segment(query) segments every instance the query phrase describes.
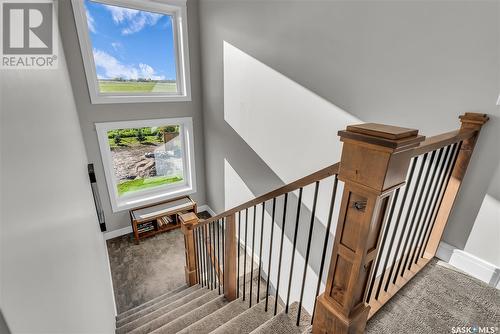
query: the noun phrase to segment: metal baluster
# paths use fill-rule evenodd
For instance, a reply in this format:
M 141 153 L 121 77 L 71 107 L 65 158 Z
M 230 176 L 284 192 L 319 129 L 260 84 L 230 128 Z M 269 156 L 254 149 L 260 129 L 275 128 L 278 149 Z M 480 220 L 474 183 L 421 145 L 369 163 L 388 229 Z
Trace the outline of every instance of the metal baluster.
M 330 206 L 324 240 L 320 266 L 318 281 L 316 289 L 314 303 L 313 310 L 311 318 L 311 323 L 312 325 L 316 307 L 316 298 L 318 297 L 322 279 L 325 261 L 328 242 L 330 234 L 330 230 L 333 216 L 333 212 L 335 204 L 338 182 L 338 178 L 336 174 L 334 177 L 334 184 L 331 197 Z
M 207 286 L 206 271 L 205 266 L 205 262 L 204 251 L 202 234 L 203 230 L 203 227 L 199 228 L 198 229 L 198 236 L 200 244 L 200 249 L 202 272 L 203 282 L 203 286 L 205 287 Z
M 251 263 L 251 267 L 250 288 L 249 305 L 250 309 L 252 306 L 252 301 L 253 281 L 253 273 L 254 263 L 255 235 L 256 212 L 256 206 L 254 206 L 253 222 L 252 231 L 252 248 Z
M 292 250 L 291 266 L 290 268 L 288 286 L 286 305 L 285 309 L 285 313 L 288 313 L 289 308 L 290 294 L 291 286 L 293 271 L 297 239 L 297 233 L 300 217 L 300 216 L 302 201 L 303 188 L 300 188 L 299 193 L 299 195 L 297 205 L 296 220 L 295 224 L 293 241 Z
M 311 220 L 309 230 L 307 247 L 304 268 L 302 280 L 302 284 L 299 302 L 298 308 L 296 325 L 298 326 L 300 324 L 300 320 L 304 290 L 305 282 L 307 274 L 307 270 L 310 253 L 310 249 L 312 238 L 312 234 L 314 226 L 315 217 L 317 202 L 318 193 L 319 185 L 319 181 L 316 181 L 315 186 L 313 205 L 311 216 Z
M 245 232 L 244 239 L 245 237 L 244 256 L 243 275 L 243 301 L 245 301 L 246 293 L 246 269 L 247 249 L 247 242 L 248 222 L 248 208 L 246 208 L 245 211 Z
M 419 188 L 420 184 L 421 177 L 423 173 L 424 167 L 428 154 L 429 153 L 424 153 L 423 160 L 420 166 L 415 186 L 413 190 L 411 198 L 408 206 L 408 210 L 405 219 L 403 232 L 399 241 L 401 242 L 404 238 L 405 240 L 403 244 L 402 252 L 401 256 L 401 260 L 398 262 L 394 277 L 392 282 L 395 284 L 398 276 L 398 273 L 401 267 L 403 260 L 405 251 L 408 241 L 409 235 L 411 232 L 411 226 L 408 224 L 414 201 Z M 404 236 L 405 227 L 408 226 L 408 233 Z M 396 255 L 400 252 L 398 248 Z M 402 244 L 400 243 L 397 245 L 399 246 Z M 397 261 L 397 255 L 396 258 Z
M 212 251 L 212 264 L 214 279 L 214 290 L 216 287 L 219 279 L 216 266 L 216 258 L 215 260 L 216 254 L 215 234 L 215 222 L 213 222 L 211 223 L 212 233 L 212 246 L 213 244 Z
M 279 254 L 278 267 L 277 281 L 276 290 L 276 295 L 274 309 L 274 315 L 278 314 L 277 313 L 277 307 L 279 296 L 280 277 L 282 257 L 283 245 L 285 231 L 286 221 L 286 214 L 288 198 L 288 193 L 285 193 L 284 198 L 284 202 L 283 217 L 282 224 L 281 237 Z
M 205 262 L 207 274 L 207 283 L 208 289 L 211 289 L 211 273 L 209 263 L 209 258 L 208 260 L 209 255 L 208 250 L 208 245 L 207 234 L 208 236 L 207 229 L 207 225 L 204 225 L 204 229 L 203 234 L 204 238 L 205 258 Z
M 261 227 L 260 239 L 259 250 L 259 265 L 258 270 L 259 274 L 258 277 L 257 298 L 257 303 L 261 302 L 260 301 L 260 296 L 261 276 L 261 272 L 262 256 L 263 236 L 264 221 L 265 211 L 265 202 L 263 202 L 262 205 Z
M 268 308 L 268 304 L 269 288 L 271 276 L 270 273 L 271 268 L 272 252 L 272 247 L 274 228 L 275 211 L 276 205 L 276 198 L 273 198 L 272 218 L 271 225 L 271 230 L 269 246 L 269 254 L 268 269 L 267 274 L 268 272 L 267 279 L 266 289 L 265 308 L 265 312 L 267 312 Z
M 238 234 L 237 253 L 237 298 L 239 298 L 240 294 L 240 249 L 240 240 L 241 220 L 241 211 L 239 211 L 238 214 Z
M 221 222 L 222 224 L 222 231 L 221 235 L 222 243 L 222 261 L 223 273 L 225 270 L 225 265 L 224 267 L 225 259 L 225 222 L 226 218 L 222 218 Z M 223 274 L 222 277 L 223 287 L 225 287 L 225 283 L 224 276 Z
M 442 190 L 440 194 L 439 205 L 436 207 L 431 219 L 432 223 L 431 227 L 429 231 L 429 235 L 427 236 L 425 244 L 421 251 L 423 256 L 429 240 L 431 233 L 433 229 L 439 208 L 444 197 L 445 192 L 453 171 L 453 167 L 455 166 L 461 148 L 462 142 L 454 144 L 452 157 L 448 166 L 447 167 L 446 179 L 443 185 Z
M 216 227 L 217 227 L 216 231 L 216 235 L 217 255 L 217 263 L 218 283 L 218 293 L 220 296 L 221 290 L 220 291 L 221 284 L 221 276 L 220 257 L 220 222 L 218 219 L 216 222 Z
M 431 197 L 431 201 L 427 202 L 432 189 L 436 185 L 435 180 L 439 166 L 443 150 L 440 149 L 432 172 L 431 179 L 427 188 L 426 193 L 424 197 L 423 205 L 425 205 L 425 215 L 423 210 L 422 210 L 419 217 L 417 221 L 420 223 L 419 228 L 418 234 L 416 239 L 416 243 L 412 253 L 409 259 L 410 259 L 408 266 L 408 270 L 410 270 L 416 255 L 420 246 L 419 246 L 426 223 L 428 214 L 432 202 L 433 194 Z
M 213 230 L 213 222 L 208 225 L 209 233 L 209 244 L 210 258 L 209 256 L 212 276 L 212 289 L 215 289 L 216 285 L 216 276 L 214 263 L 215 257 L 214 251 L 215 251 L 214 245 Z
M 200 269 L 199 254 L 199 246 L 197 238 L 197 229 L 198 228 L 194 227 L 192 233 L 193 231 L 193 237 L 195 250 L 195 254 L 196 260 L 195 258 L 196 267 L 197 283 L 201 285 Z
M 389 252 L 388 256 L 384 262 L 384 273 L 385 273 L 393 246 L 402 214 L 406 201 L 407 196 L 409 192 L 410 186 L 412 183 L 417 160 L 419 158 L 413 158 L 412 161 L 409 175 L 407 179 L 407 182 L 401 203 L 399 209 L 394 232 L 391 237 L 389 245 Z M 397 261 L 397 251 L 401 242 L 401 237 L 398 240 L 398 245 L 394 254 L 393 264 L 392 264 L 384 289 L 386 292 L 394 269 L 395 261 Z M 382 284 L 383 280 L 383 275 L 379 282 L 379 283 L 375 297 L 375 299 L 378 299 Z M 404 231 L 403 229 L 401 236 Z M 404 225 L 402 228 L 404 229 Z
M 407 263 L 410 258 L 410 256 L 417 232 L 419 227 L 422 214 L 424 209 L 422 205 L 425 204 L 426 198 L 422 204 L 422 198 L 424 198 L 424 192 L 434 159 L 435 157 L 436 151 L 431 152 L 431 159 L 427 166 L 424 178 L 419 194 L 412 219 L 411 223 L 412 231 L 411 237 L 410 241 L 408 245 L 408 251 L 405 258 L 401 271 L 400 276 L 403 277 Z M 416 216 L 418 211 L 418 217 L 415 221 Z M 411 260 L 410 265 L 411 267 Z M 415 226 L 415 228 L 412 227 Z

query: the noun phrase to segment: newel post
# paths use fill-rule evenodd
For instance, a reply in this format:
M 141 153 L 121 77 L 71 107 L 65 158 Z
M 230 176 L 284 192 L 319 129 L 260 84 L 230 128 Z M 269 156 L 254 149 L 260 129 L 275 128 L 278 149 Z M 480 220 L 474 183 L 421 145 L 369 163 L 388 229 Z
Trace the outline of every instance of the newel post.
M 475 113 L 466 113 L 463 115 L 459 116 L 461 123 L 460 131 L 466 131 L 475 130 L 474 134 L 462 142 L 455 164 L 453 167 L 451 177 L 448 183 L 432 230 L 424 254 L 426 258 L 433 258 L 436 253 L 437 249 L 457 196 L 469 163 L 480 131 L 482 127 L 490 118 L 485 114 Z
M 181 230 L 184 235 L 185 251 L 185 257 L 186 261 L 185 266 L 185 276 L 186 282 L 188 286 L 192 286 L 198 284 L 198 273 L 197 262 L 194 233 L 194 229 L 197 224 L 199 220 L 196 214 L 192 212 L 188 212 L 179 216 L 181 225 Z
M 418 135 L 418 130 L 370 123 L 348 127 L 345 131 L 339 131 L 343 147 L 338 178 L 345 183 L 325 292 L 318 297 L 313 326 L 313 333 L 347 334 L 364 332 L 370 307 L 365 303 L 366 284 L 379 247 L 381 230 L 393 192 L 404 184 L 411 157 L 411 149 L 417 146 L 425 137 Z
M 236 221 L 235 214 L 232 214 L 226 217 L 225 236 L 224 234 L 225 242 L 224 267 L 223 276 L 224 274 L 224 294 L 227 300 L 231 301 L 236 299 L 238 286 L 237 285 L 237 246 L 238 248 L 236 237 Z

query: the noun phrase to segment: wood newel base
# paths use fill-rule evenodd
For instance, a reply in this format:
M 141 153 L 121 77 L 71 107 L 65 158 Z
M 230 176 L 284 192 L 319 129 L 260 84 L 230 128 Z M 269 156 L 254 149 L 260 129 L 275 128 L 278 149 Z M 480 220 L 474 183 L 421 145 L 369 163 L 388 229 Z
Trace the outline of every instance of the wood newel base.
M 353 311 L 350 315 L 346 316 L 327 298 L 322 293 L 317 299 L 316 309 L 314 319 L 313 334 L 359 334 L 364 333 L 370 309 L 370 307 L 366 305 L 362 305 Z
M 196 259 L 196 252 L 194 236 L 194 228 L 198 223 L 199 220 L 196 214 L 189 212 L 190 213 L 183 214 L 179 216 L 181 225 L 181 230 L 184 236 L 185 252 L 186 263 L 184 269 L 185 273 L 186 285 L 191 286 L 198 284 L 198 271 Z
M 225 235 L 224 234 L 225 242 L 224 267 L 223 276 L 224 274 L 224 295 L 228 301 L 235 300 L 237 295 L 237 246 L 238 248 L 236 237 L 236 222 L 235 215 L 233 214 L 226 218 Z
M 388 210 L 389 203 L 393 192 L 404 184 L 411 157 L 411 150 L 425 139 L 416 130 L 369 123 L 356 126 L 349 126 L 346 130 L 338 132 L 344 144 L 338 178 L 345 183 L 325 291 L 317 300 L 316 310 L 313 321 L 313 334 L 356 334 L 364 332 L 370 309 L 365 302 L 366 291 L 372 268 L 377 256 L 381 238 L 381 232 Z

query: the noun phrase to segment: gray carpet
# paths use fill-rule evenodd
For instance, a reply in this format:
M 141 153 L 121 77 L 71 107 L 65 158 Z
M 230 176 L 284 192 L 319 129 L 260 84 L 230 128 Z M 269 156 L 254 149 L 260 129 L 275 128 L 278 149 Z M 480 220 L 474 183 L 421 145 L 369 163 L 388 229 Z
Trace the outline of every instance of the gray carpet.
M 173 290 L 185 284 L 184 269 L 185 258 L 183 236 L 179 228 L 172 231 L 160 234 L 140 241 L 139 245 L 135 245 L 130 235 L 118 237 L 107 241 L 108 250 L 117 310 L 121 313 L 169 291 Z
M 451 269 L 437 261 L 432 261 L 402 289 L 369 321 L 366 329 L 368 333 L 452 333 L 452 327 L 464 326 L 495 327 L 500 327 L 500 290 L 490 287 L 486 284 L 455 270 Z
M 135 245 L 132 238 L 132 234 L 111 239 L 107 241 L 107 245 L 110 263 L 116 306 L 119 314 L 131 309 L 161 295 L 185 285 L 184 267 L 185 261 L 183 236 L 179 228 L 175 230 L 160 234 L 140 241 L 139 245 Z M 207 219 L 211 215 L 205 211 L 197 214 L 200 218 Z
M 183 237 L 180 229 L 144 240 L 138 245 L 134 245 L 130 236 L 119 237 L 108 241 L 108 246 L 116 300 L 119 313 L 130 310 L 118 317 L 119 333 L 132 332 L 138 334 L 151 332 L 160 333 L 208 333 L 215 330 L 219 333 L 287 333 L 291 334 L 309 332 L 309 319 L 306 312 L 301 313 L 304 318 L 299 328 L 295 327 L 294 317 L 283 313 L 274 318 L 262 312 L 261 308 L 263 303 L 252 310 L 248 310 L 248 301 L 244 302 L 239 299 L 229 303 L 217 294 L 197 286 L 186 289 L 183 270 L 184 262 L 184 252 Z M 368 322 L 366 332 L 370 334 L 387 333 L 451 333 L 453 327 L 472 326 L 500 328 L 500 291 L 435 260 L 428 265 Z M 250 278 L 247 272 L 247 299 Z M 294 304 L 290 314 L 296 312 Z M 258 281 L 254 275 L 254 282 Z

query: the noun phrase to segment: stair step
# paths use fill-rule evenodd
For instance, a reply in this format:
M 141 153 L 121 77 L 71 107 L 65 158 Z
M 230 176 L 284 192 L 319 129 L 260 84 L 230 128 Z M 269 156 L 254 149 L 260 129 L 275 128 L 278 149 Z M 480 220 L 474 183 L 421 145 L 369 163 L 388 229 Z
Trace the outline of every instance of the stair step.
M 272 334 L 276 333 L 291 334 L 299 334 L 308 333 L 310 325 L 311 317 L 306 310 L 302 308 L 299 326 L 296 325 L 296 322 L 298 310 L 298 301 L 289 306 L 289 312 L 288 314 L 283 310 L 274 317 L 269 320 L 254 330 L 251 334 Z
M 173 321 L 191 311 L 206 304 L 220 296 L 217 291 L 213 291 L 207 290 L 207 292 L 199 297 L 192 300 L 186 303 L 181 306 L 174 309 L 169 312 L 162 315 L 139 327 L 129 332 L 131 334 L 146 334 L 159 328 Z
M 117 334 L 122 334 L 127 333 L 169 312 L 205 294 L 210 293 L 210 290 L 202 289 L 197 285 L 197 289 L 196 289 L 189 294 L 183 296 L 170 303 L 152 311 L 141 317 L 129 322 L 122 326 L 117 328 L 116 331 Z
M 133 314 L 162 300 L 170 297 L 188 288 L 189 287 L 185 285 L 185 286 L 180 287 L 172 291 L 167 292 L 144 303 L 126 311 L 121 313 L 116 316 L 116 321 L 120 321 Z
M 190 334 L 194 333 L 199 334 L 205 334 L 209 333 L 232 319 L 247 310 L 248 310 L 248 304 L 240 299 L 236 299 L 218 310 L 208 315 L 187 327 L 177 333 L 182 334 Z
M 251 332 L 258 327 L 273 317 L 273 311 L 269 308 L 267 312 L 265 310 L 265 301 L 255 305 L 240 314 L 216 329 L 210 333 L 215 334 L 232 334 L 236 333 L 241 334 L 247 334 Z M 269 305 L 273 305 L 274 301 L 274 297 L 270 296 L 269 299 Z M 247 308 L 248 304 L 246 302 L 242 302 Z
M 165 298 L 158 300 L 158 301 L 140 309 L 124 318 L 116 322 L 116 327 L 118 328 L 124 326 L 124 325 L 160 308 L 173 302 L 176 300 L 185 296 L 196 290 L 200 289 L 200 286 L 196 285 L 181 290 Z
M 194 309 L 173 321 L 151 332 L 153 334 L 174 334 L 195 323 L 199 320 L 213 313 L 227 305 L 228 301 L 222 295 L 217 298 L 199 307 Z

